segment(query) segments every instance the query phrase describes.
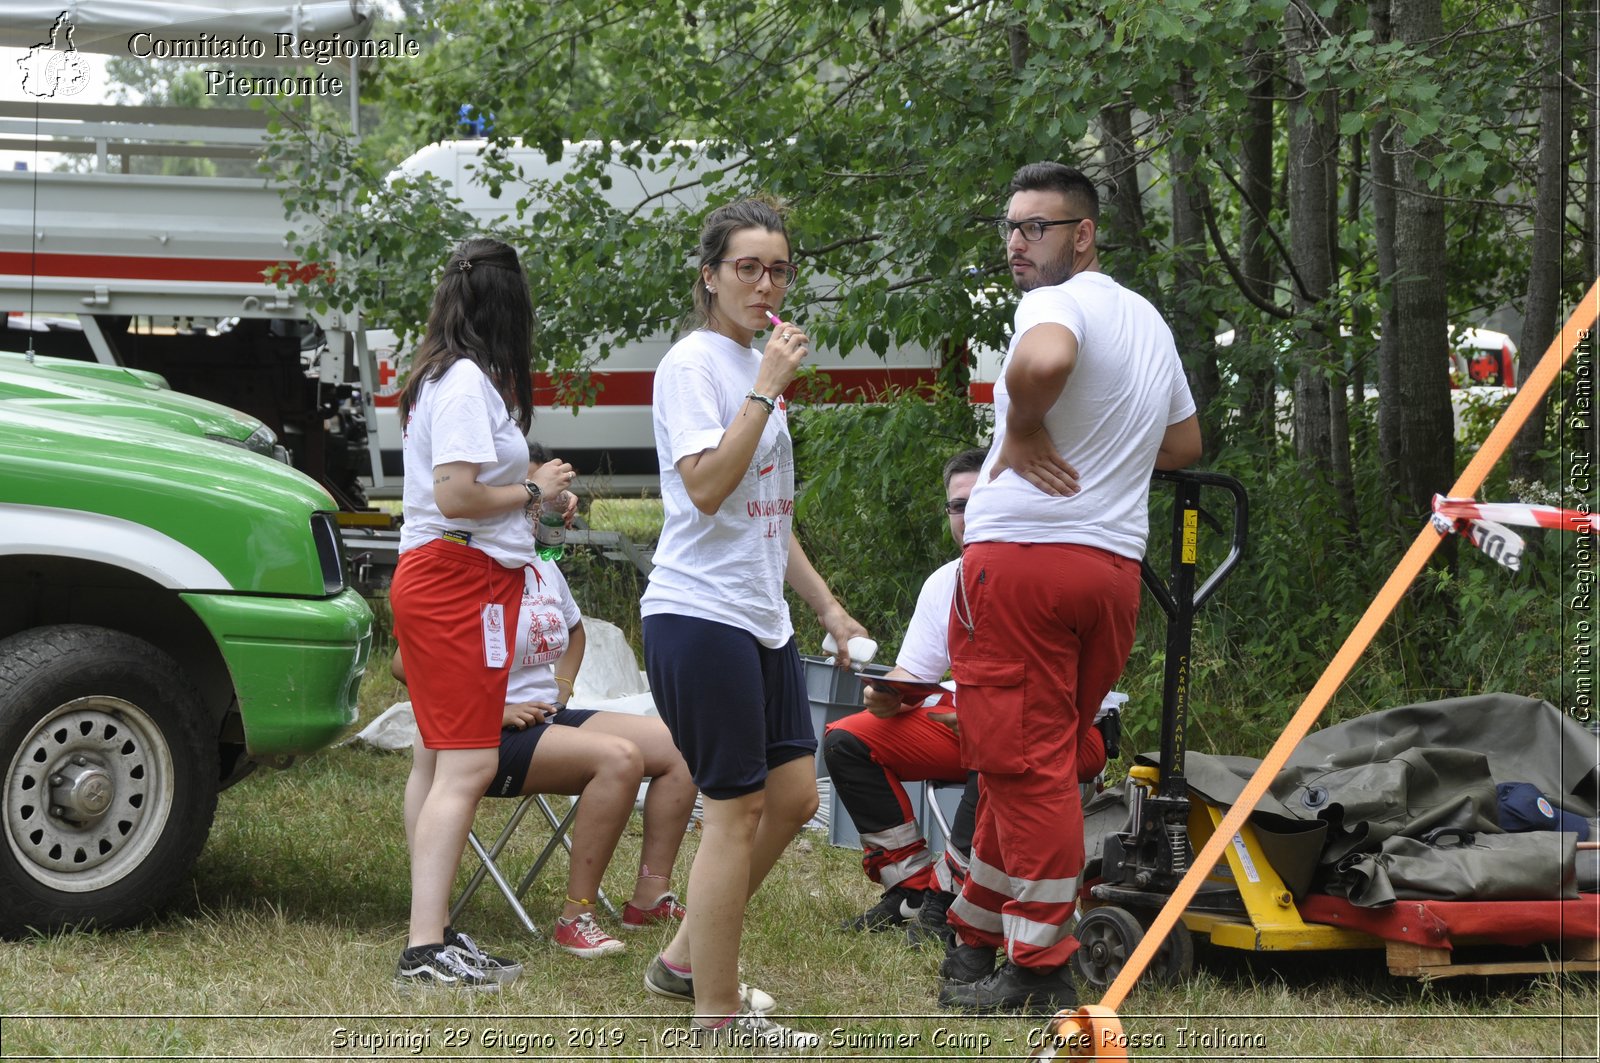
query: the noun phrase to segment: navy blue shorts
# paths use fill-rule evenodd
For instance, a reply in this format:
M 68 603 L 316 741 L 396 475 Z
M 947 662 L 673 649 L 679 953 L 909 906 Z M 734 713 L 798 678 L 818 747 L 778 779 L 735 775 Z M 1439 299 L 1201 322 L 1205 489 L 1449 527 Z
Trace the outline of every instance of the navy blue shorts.
M 727 800 L 763 789 L 768 772 L 793 759 L 815 756 L 817 745 L 801 661 L 793 639 L 777 650 L 766 647 L 747 631 L 722 623 L 678 615 L 658 614 L 643 619 L 644 651 L 646 670 L 654 701 L 699 789 L 712 799 Z
M 537 744 L 551 726 L 580 727 L 599 710 L 563 708 L 538 725 L 522 729 L 506 728 L 502 730 L 499 748 L 499 763 L 494 777 L 485 794 L 490 797 L 509 797 L 521 795 Z

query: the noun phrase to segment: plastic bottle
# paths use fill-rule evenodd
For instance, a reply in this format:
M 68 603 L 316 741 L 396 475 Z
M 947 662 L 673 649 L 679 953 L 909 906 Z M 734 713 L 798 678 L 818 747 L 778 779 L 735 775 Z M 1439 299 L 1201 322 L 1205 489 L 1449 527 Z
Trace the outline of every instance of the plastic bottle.
M 565 514 L 566 506 L 564 491 L 542 502 L 535 528 L 536 554 L 543 561 L 559 561 L 564 557 L 566 536 Z

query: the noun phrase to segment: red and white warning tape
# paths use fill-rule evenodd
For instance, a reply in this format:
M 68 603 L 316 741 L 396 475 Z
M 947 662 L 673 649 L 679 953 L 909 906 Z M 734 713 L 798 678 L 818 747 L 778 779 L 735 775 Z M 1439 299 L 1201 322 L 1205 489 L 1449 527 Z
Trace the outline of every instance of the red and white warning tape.
M 1536 527 L 1582 533 L 1600 531 L 1600 513 L 1582 513 L 1551 506 L 1539 506 L 1516 503 L 1487 503 L 1434 495 L 1432 523 L 1441 536 L 1458 532 L 1493 559 L 1514 572 L 1519 570 L 1524 546 L 1523 539 L 1505 524 Z

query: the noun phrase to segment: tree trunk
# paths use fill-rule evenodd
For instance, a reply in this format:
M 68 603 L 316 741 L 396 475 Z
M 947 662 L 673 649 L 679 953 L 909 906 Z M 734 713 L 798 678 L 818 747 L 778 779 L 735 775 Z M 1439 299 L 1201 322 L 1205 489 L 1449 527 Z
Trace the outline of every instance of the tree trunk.
M 1596 231 L 1600 223 L 1600 31 L 1591 20 L 1582 20 L 1579 32 L 1580 46 L 1586 69 L 1585 91 L 1580 97 L 1584 104 L 1585 190 L 1582 210 L 1584 238 L 1581 259 L 1581 279 L 1583 291 L 1600 273 L 1600 234 Z M 1531 367 L 1531 360 L 1540 355 L 1536 352 L 1522 354 L 1524 365 Z
M 1380 289 L 1391 289 L 1396 275 L 1395 252 L 1395 206 L 1396 164 L 1392 122 L 1385 116 L 1373 127 L 1369 154 L 1373 201 L 1374 239 Z M 1381 310 L 1377 353 L 1379 456 L 1386 478 L 1392 482 L 1398 475 L 1400 443 L 1398 319 L 1391 298 Z M 1373 0 L 1369 7 L 1369 25 L 1378 44 L 1390 43 L 1390 0 Z
M 1570 111 L 1565 104 L 1563 79 L 1567 69 L 1564 53 L 1563 0 L 1539 0 L 1536 11 L 1541 19 L 1540 46 L 1532 51 L 1546 63 L 1540 79 L 1539 142 L 1536 178 L 1534 224 L 1520 349 L 1525 367 L 1530 367 L 1549 345 L 1559 326 L 1565 190 L 1566 152 L 1570 127 Z M 1537 455 L 1545 443 L 1547 398 L 1541 397 L 1511 445 L 1511 476 L 1522 480 L 1541 481 L 1549 469 Z
M 1100 115 L 1101 134 L 1106 164 L 1106 188 L 1108 193 L 1103 202 L 1102 217 L 1105 221 L 1104 227 L 1113 242 L 1120 243 L 1134 251 L 1141 260 L 1148 259 L 1151 253 L 1137 170 L 1137 160 L 1131 122 L 1132 103 L 1126 101 L 1102 109 Z
M 1246 104 L 1246 124 L 1241 143 L 1241 181 L 1246 201 L 1241 205 L 1240 250 L 1241 272 L 1258 296 L 1272 300 L 1271 242 L 1266 231 L 1273 204 L 1273 158 L 1276 135 L 1273 92 L 1277 76 L 1271 51 L 1259 47 L 1252 56 L 1251 72 L 1256 81 Z M 1255 436 L 1260 446 L 1267 450 L 1276 444 L 1276 366 L 1274 353 L 1264 363 L 1239 369 L 1246 388 L 1241 405 L 1242 428 Z M 1235 346 L 1241 349 L 1252 336 L 1250 326 L 1241 324 L 1235 330 Z
M 1026 25 L 1019 23 L 1014 23 L 1008 27 L 1007 33 L 1010 64 L 1014 75 L 1021 76 L 1029 55 L 1029 39 Z
M 1454 471 L 1453 416 L 1449 389 L 1446 288 L 1447 255 L 1443 201 L 1428 188 L 1418 166 L 1422 159 L 1438 154 L 1439 145 L 1426 137 L 1410 152 L 1396 158 L 1394 315 L 1397 352 L 1397 392 L 1399 421 L 1396 493 L 1406 519 L 1413 524 L 1422 521 L 1430 511 L 1432 494 L 1449 490 Z M 1438 40 L 1442 33 L 1442 0 L 1393 0 L 1391 11 L 1393 38 L 1419 47 Z
M 1206 234 L 1193 174 L 1199 162 L 1182 136 L 1173 138 L 1170 147 L 1172 183 L 1172 238 L 1175 286 L 1168 317 L 1178 349 L 1182 355 L 1200 418 L 1206 457 L 1214 456 L 1222 441 L 1219 398 L 1220 380 L 1214 339 L 1216 318 L 1200 296 L 1207 290 L 1205 274 Z M 1183 70 L 1173 90 L 1180 109 L 1192 105 L 1193 72 Z
M 1378 458 L 1391 480 L 1400 473 L 1400 323 L 1395 316 L 1394 299 L 1390 298 L 1379 316 L 1378 335 Z M 1373 246 L 1378 252 L 1378 288 L 1389 288 L 1391 296 L 1395 277 L 1395 150 L 1394 123 L 1384 116 L 1373 127 L 1371 150 L 1368 155 L 1373 176 Z M 1390 41 L 1389 0 L 1374 0 L 1368 8 L 1368 24 L 1373 32 L 1374 42 L 1384 45 Z
M 1363 330 L 1352 336 L 1350 376 L 1352 406 L 1357 412 L 1357 431 L 1351 446 L 1360 454 L 1370 442 L 1364 430 L 1369 421 L 1360 413 L 1366 397 L 1366 376 L 1372 349 L 1370 336 Z M 1354 134 L 1348 141 L 1351 159 L 1347 174 L 1345 221 L 1351 232 L 1359 231 L 1362 215 L 1362 180 L 1365 167 L 1363 137 Z
M 1335 355 L 1329 369 L 1328 382 L 1329 416 L 1329 458 L 1333 481 L 1347 537 L 1354 537 L 1359 525 L 1352 467 L 1348 389 L 1347 344 L 1341 341 L 1336 330 L 1326 333 Z M 1324 145 L 1324 185 L 1329 296 L 1336 293 L 1341 282 L 1335 251 L 1339 247 L 1340 229 L 1339 174 L 1340 140 L 1337 134 L 1340 92 L 1326 91 L 1321 94 L 1316 110 L 1322 129 L 1319 137 Z M 1348 16 L 1342 9 L 1336 8 L 1328 21 L 1329 32 L 1337 36 L 1346 32 Z
M 1297 457 L 1324 472 L 1332 469 L 1329 381 L 1332 348 L 1328 333 L 1332 321 L 1320 318 L 1331 287 L 1331 248 L 1328 241 L 1330 196 L 1327 181 L 1326 155 L 1335 149 L 1323 106 L 1308 99 L 1299 55 L 1314 48 L 1310 25 L 1299 7 L 1291 2 L 1285 18 L 1290 81 L 1288 181 L 1292 257 L 1299 281 L 1295 286 L 1299 366 L 1294 385 L 1294 416 Z

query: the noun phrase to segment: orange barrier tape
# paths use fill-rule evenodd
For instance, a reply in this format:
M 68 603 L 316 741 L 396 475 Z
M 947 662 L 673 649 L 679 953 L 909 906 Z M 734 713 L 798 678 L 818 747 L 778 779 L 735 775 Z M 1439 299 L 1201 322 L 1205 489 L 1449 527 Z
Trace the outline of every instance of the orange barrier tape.
M 1171 929 L 1297 745 L 1308 732 L 1443 538 L 1429 523 L 1418 536 L 1346 640 L 1189 869 L 1101 1001 L 1101 1007 L 1115 1011 L 1151 961 Z M 1552 383 L 1600 312 L 1600 283 L 1598 279 L 1580 302 L 1448 495 L 1454 498 L 1472 498 Z

